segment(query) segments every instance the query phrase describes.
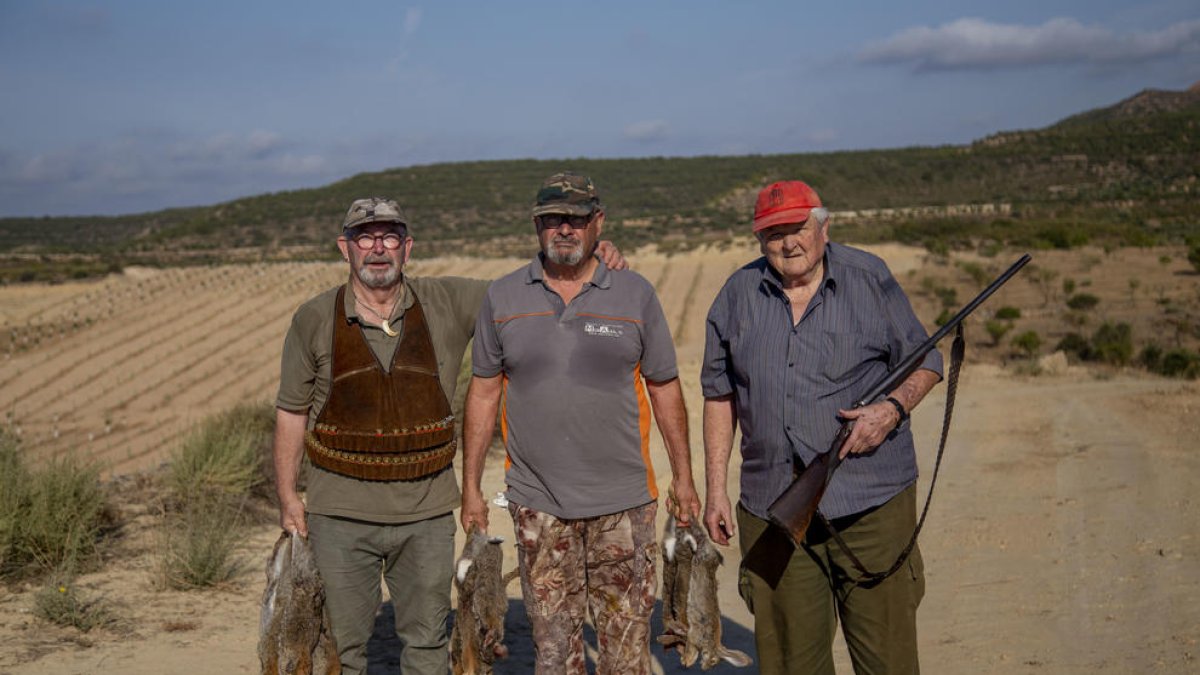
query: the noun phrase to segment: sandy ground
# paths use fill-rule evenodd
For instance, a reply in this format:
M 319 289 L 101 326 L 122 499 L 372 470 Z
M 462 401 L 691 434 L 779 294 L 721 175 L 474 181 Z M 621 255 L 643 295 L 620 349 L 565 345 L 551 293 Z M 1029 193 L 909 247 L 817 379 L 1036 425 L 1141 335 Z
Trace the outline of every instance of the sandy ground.
M 983 348 L 969 351 L 944 464 L 922 543 L 929 589 L 920 610 L 922 662 L 927 673 L 1188 673 L 1200 670 L 1200 578 L 1197 574 L 1200 459 L 1189 449 L 1200 432 L 1200 385 L 1131 372 L 1083 369 L 1033 376 L 986 363 Z M 247 570 L 228 589 L 186 593 L 158 590 L 154 583 L 154 511 L 150 495 L 140 502 L 138 471 L 158 464 L 187 423 L 238 400 L 267 397 L 271 391 L 281 336 L 294 305 L 341 276 L 335 265 L 298 265 L 153 271 L 92 284 L 46 288 L 40 296 L 22 290 L 23 305 L 0 289 L 6 325 L 18 341 L 39 314 L 94 319 L 6 358 L 0 371 L 0 409 L 11 412 L 33 448 L 47 456 L 75 449 L 108 462 L 110 476 L 123 476 L 129 526 L 105 567 L 78 580 L 79 588 L 114 603 L 120 624 L 84 634 L 46 624 L 32 617 L 30 588 L 0 588 L 0 673 L 255 673 L 258 607 L 264 581 L 262 567 L 277 531 L 267 525 L 254 531 L 242 547 Z M 635 259 L 637 269 L 657 285 L 677 340 L 693 432 L 693 467 L 702 485 L 697 374 L 704 312 L 729 271 L 750 258 L 744 250 L 666 258 L 648 254 Z M 737 554 L 730 548 L 721 581 L 727 645 L 753 653 L 752 619 L 735 593 Z M 922 501 L 932 465 L 945 387 L 938 387 L 913 416 L 922 466 Z M 530 645 L 515 583 L 510 589 L 509 637 L 512 656 L 497 672 L 529 673 Z M 420 262 L 421 272 L 494 276 L 513 268 L 518 261 L 441 261 Z M 387 638 L 385 606 L 370 650 L 373 673 L 395 672 L 396 640 Z M 878 249 L 900 277 L 922 265 L 921 253 L 899 247 Z M 493 456 L 486 469 L 485 491 L 503 490 L 501 461 Z M 654 438 L 654 459 L 662 491 L 670 480 L 660 441 Z M 511 522 L 496 508 L 492 530 L 511 539 Z M 677 672 L 677 660 L 656 650 L 656 671 Z M 263 288 L 247 289 L 246 274 L 262 281 Z M 848 660 L 839 648 L 839 671 L 850 672 Z M 239 323 L 249 334 L 223 327 L 222 323 Z M 507 568 L 516 558 L 506 543 Z M 736 495 L 736 470 L 729 489 Z

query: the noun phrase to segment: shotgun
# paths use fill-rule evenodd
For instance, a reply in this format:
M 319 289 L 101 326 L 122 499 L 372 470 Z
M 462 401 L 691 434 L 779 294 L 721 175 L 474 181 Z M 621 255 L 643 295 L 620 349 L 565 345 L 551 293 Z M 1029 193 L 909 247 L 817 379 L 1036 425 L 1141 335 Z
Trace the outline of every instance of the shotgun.
M 844 422 L 827 452 L 819 455 L 805 467 L 785 491 L 768 509 L 770 520 L 784 530 L 795 545 L 799 547 L 830 481 L 841 462 L 840 453 L 853 428 L 854 422 L 849 420 Z M 963 322 L 965 318 L 994 293 L 1031 260 L 1030 254 L 1025 254 L 1009 268 L 890 372 L 863 397 L 852 405 L 857 408 L 871 404 L 892 392 L 920 366 L 928 352 L 935 348 L 939 341 Z

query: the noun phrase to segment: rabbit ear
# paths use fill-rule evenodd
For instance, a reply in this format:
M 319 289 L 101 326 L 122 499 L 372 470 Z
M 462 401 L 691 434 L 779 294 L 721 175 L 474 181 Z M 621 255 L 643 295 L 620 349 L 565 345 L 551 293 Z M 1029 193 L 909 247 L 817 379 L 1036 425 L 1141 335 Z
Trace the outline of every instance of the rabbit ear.
M 751 665 L 753 661 L 747 654 L 738 650 L 731 650 L 720 646 L 720 658 L 725 661 L 736 667 L 745 667 Z

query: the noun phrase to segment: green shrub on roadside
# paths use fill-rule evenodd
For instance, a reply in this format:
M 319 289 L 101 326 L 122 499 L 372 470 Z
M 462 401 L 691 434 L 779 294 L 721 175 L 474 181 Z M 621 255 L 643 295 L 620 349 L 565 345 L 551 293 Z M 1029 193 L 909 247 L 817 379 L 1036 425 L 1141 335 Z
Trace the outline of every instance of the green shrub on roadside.
M 1067 301 L 1067 305 L 1071 310 L 1085 311 L 1094 308 L 1099 302 L 1099 298 L 1093 294 L 1087 293 L 1080 293 L 1070 297 Z
M 1187 255 L 1187 260 L 1197 272 L 1200 272 L 1200 243 L 1195 243 L 1190 246 Z
M 1092 360 L 1093 356 L 1093 351 L 1090 341 L 1085 337 L 1079 333 L 1071 332 L 1064 336 L 1055 347 L 1055 349 L 1074 356 L 1078 359 L 1084 361 Z
M 19 528 L 28 485 L 28 473 L 21 459 L 17 438 L 5 430 L 0 430 L 0 577 L 6 576 L 8 572 L 16 566 L 19 537 Z
M 170 508 L 165 516 L 160 539 L 160 577 L 164 586 L 176 589 L 192 589 L 216 586 L 228 581 L 241 571 L 243 564 L 236 555 L 248 517 L 248 505 L 255 490 L 266 483 L 262 466 L 268 457 L 273 427 L 272 409 L 268 406 L 244 404 L 206 420 L 186 436 L 173 456 L 169 477 Z
M 1013 338 L 1012 345 L 1032 357 L 1037 353 L 1041 345 L 1041 339 L 1036 331 L 1029 330 L 1022 333 Z
M 217 586 L 229 581 L 243 569 L 244 564 L 235 554 L 246 521 L 244 502 L 231 500 L 228 496 L 209 491 L 197 493 L 179 511 L 166 516 L 161 536 L 160 579 L 165 587 L 180 590 L 188 590 Z
M 1011 323 L 993 320 L 989 320 L 985 322 L 985 328 L 993 342 L 993 346 L 999 346 L 1000 342 L 1004 335 L 1008 333 L 1013 327 Z
M 1132 330 L 1129 324 L 1123 322 L 1115 324 L 1106 322 L 1096 329 L 1092 339 L 1092 347 L 1095 360 L 1115 365 L 1127 365 L 1132 359 L 1134 350 L 1132 336 Z
M 34 595 L 33 613 L 39 618 L 61 626 L 73 627 L 83 632 L 113 624 L 116 619 L 107 601 L 100 597 L 88 597 L 83 595 L 71 580 L 53 578 Z
M 1010 306 L 1002 306 L 996 311 L 995 318 L 1002 320 L 1014 320 L 1020 318 L 1021 314 L 1020 310 L 1018 308 Z
M 1139 356 L 1139 362 L 1150 371 L 1166 376 L 1193 379 L 1200 377 L 1200 354 L 1186 349 L 1175 349 L 1165 352 L 1157 344 L 1151 343 L 1145 347 Z
M 247 493 L 264 482 L 261 466 L 264 454 L 264 443 L 269 444 L 272 426 L 272 419 L 265 414 L 261 406 L 242 404 L 205 421 L 187 435 L 171 460 L 170 487 L 177 499 L 186 500 L 198 492 L 213 491 L 236 497 Z
M 19 443 L 11 434 L 3 433 L 0 437 L 0 525 L 0 578 L 16 578 L 34 570 L 47 571 L 85 567 L 93 561 L 99 537 L 109 514 L 107 504 L 96 466 L 80 463 L 71 456 L 52 461 L 37 470 L 29 470 L 24 464 Z

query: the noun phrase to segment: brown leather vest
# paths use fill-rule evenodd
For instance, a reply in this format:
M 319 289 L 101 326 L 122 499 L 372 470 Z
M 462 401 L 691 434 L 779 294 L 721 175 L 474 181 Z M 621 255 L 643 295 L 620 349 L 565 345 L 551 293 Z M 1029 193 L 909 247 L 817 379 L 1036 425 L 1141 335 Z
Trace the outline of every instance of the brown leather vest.
M 364 337 L 361 327 L 348 321 L 344 310 L 345 286 L 336 296 L 332 349 L 330 394 L 316 421 L 314 429 L 306 434 L 308 457 L 314 465 L 336 473 L 365 480 L 397 480 L 418 478 L 441 471 L 452 462 L 456 449 L 453 412 L 438 378 L 436 355 L 418 297 L 404 314 L 402 338 L 395 351 L 390 370 L 386 372 Z

